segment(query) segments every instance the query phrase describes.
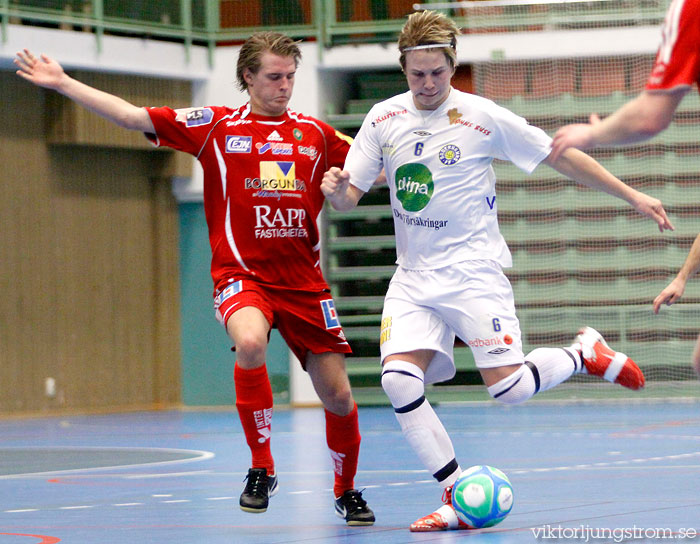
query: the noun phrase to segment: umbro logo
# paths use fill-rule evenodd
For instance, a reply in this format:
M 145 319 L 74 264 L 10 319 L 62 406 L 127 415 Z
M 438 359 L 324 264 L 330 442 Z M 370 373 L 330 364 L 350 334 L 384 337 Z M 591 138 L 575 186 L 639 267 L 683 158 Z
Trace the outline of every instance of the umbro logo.
M 268 141 L 280 142 L 284 140 L 283 139 L 275 129 L 267 138 Z

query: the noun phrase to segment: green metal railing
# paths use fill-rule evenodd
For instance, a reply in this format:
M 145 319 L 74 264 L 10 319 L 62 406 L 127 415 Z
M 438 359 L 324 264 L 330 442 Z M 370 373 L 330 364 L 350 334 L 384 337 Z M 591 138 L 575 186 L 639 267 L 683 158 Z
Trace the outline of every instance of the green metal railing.
M 394 41 L 407 15 L 415 7 L 411 0 L 90 0 L 0 0 L 0 37 L 5 43 L 12 23 L 82 30 L 94 33 L 97 50 L 101 49 L 105 33 L 148 37 L 179 42 L 189 50 L 193 44 L 206 45 L 211 51 L 217 44 L 244 41 L 252 32 L 265 28 L 277 28 L 296 38 L 316 40 L 328 47 L 342 43 Z M 435 6 L 454 18 L 466 33 L 503 32 L 659 24 L 663 19 L 669 0 L 598 0 L 590 2 L 567 0 L 556 3 L 513 0 L 507 5 L 498 0 L 465 2 L 451 4 L 428 2 L 421 7 Z

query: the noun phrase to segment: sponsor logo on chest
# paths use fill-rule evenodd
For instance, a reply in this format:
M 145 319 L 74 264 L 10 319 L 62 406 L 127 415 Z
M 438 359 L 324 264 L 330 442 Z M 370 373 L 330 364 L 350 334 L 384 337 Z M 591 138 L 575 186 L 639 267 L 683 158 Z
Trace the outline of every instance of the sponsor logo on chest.
M 306 210 L 302 208 L 279 208 L 275 209 L 270 206 L 264 205 L 254 205 L 255 219 L 255 225 L 254 230 L 256 239 L 291 238 L 307 238 L 308 234 L 305 224 L 307 216 Z
M 250 136 L 226 135 L 225 148 L 226 153 L 250 153 L 252 149 L 252 137 Z
M 294 161 L 260 161 L 260 176 L 255 178 L 245 178 L 245 190 L 253 189 L 260 191 L 279 191 L 306 192 L 306 186 L 304 181 L 296 178 L 296 170 Z M 257 194 L 253 196 L 269 196 Z

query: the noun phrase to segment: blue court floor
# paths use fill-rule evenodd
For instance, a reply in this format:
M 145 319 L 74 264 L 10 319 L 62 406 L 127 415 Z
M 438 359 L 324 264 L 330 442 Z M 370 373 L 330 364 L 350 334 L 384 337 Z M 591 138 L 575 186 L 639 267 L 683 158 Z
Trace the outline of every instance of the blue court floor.
M 235 412 L 200 412 L 174 411 L 0 421 L 0 544 L 122 544 L 353 543 L 476 542 L 489 544 L 562 541 L 581 542 L 613 542 L 700 541 L 700 485 L 700 403 L 557 403 L 541 402 L 512 408 L 493 404 L 441 405 L 436 409 L 452 435 L 461 465 L 488 464 L 504 469 L 513 483 L 515 498 L 514 510 L 501 525 L 488 530 L 414 534 L 407 530 L 409 523 L 439 506 L 441 492 L 404 441 L 390 408 L 361 408 L 362 455 L 356 483 L 376 513 L 377 523 L 371 527 L 348 528 L 332 511 L 332 467 L 325 443 L 323 411 L 319 409 L 277 410 L 273 420 L 273 447 L 281 485 L 266 514 L 252 515 L 238 510 L 238 499 L 250 459 Z

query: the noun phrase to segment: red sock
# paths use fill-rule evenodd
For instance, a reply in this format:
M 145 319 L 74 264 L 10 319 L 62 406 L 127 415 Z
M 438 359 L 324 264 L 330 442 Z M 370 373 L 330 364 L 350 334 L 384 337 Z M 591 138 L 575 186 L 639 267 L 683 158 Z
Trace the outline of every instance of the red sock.
M 234 377 L 236 397 L 236 405 L 241 423 L 252 454 L 252 468 L 266 468 L 269 475 L 274 473 L 274 462 L 270 448 L 271 422 L 273 410 L 273 396 L 265 364 L 255 369 L 246 370 L 236 364 L 234 370 Z
M 334 466 L 335 479 L 334 486 L 335 497 L 339 497 L 346 491 L 354 488 L 354 479 L 357 469 L 361 437 L 359 432 L 358 413 L 356 404 L 347 416 L 338 416 L 325 409 L 327 443 L 329 448 Z

